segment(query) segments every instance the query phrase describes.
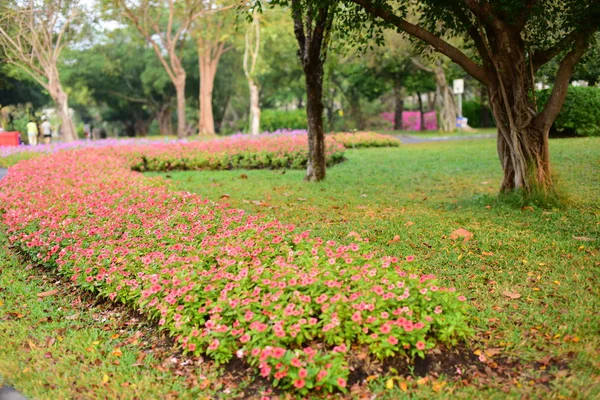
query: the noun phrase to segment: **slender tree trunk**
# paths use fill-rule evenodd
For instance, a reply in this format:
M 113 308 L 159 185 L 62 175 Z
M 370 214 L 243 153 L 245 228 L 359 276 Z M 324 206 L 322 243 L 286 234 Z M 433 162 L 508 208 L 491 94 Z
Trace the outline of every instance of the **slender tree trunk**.
M 349 100 L 350 100 L 351 113 L 353 118 L 355 122 L 356 128 L 358 130 L 365 130 L 365 124 L 360 103 L 360 99 L 359 96 L 352 94 Z
M 248 78 L 249 89 L 250 95 L 250 133 L 253 135 L 258 135 L 260 132 L 260 114 L 261 112 L 259 104 L 259 90 L 258 86 L 252 78 Z
M 436 82 L 437 89 L 440 94 L 440 101 L 441 105 L 439 110 L 440 132 L 452 132 L 455 130 L 456 126 L 457 111 L 452 91 L 449 85 L 448 85 L 446 77 L 441 61 L 436 61 L 434 68 L 434 75 Z
M 420 116 L 420 131 L 425 131 L 425 120 L 423 103 L 422 98 L 420 93 L 416 93 L 416 94 L 418 101 Z
M 305 69 L 307 98 L 306 107 L 308 123 L 308 137 L 309 145 L 307 170 L 305 179 L 309 181 L 320 181 L 325 179 L 326 169 L 324 132 L 323 127 L 323 115 L 324 107 L 322 103 L 322 84 L 323 70 L 321 60 L 316 60 L 313 68 Z
M 72 120 L 69 109 L 68 102 L 68 98 L 67 94 L 63 92 L 62 88 L 59 86 L 57 94 L 55 101 L 57 107 L 57 111 L 61 122 L 61 129 L 63 140 L 67 142 L 71 142 L 78 139 Z
M 185 89 L 185 73 L 182 78 L 180 75 L 179 79 L 174 82 L 176 92 L 177 108 L 177 138 L 184 138 L 186 135 L 186 118 L 185 114 L 186 110 Z
M 204 48 L 199 45 L 198 50 L 199 71 L 200 77 L 199 100 L 200 105 L 199 114 L 199 133 L 202 134 L 215 135 L 214 118 L 212 106 L 212 100 L 215 76 L 218 63 L 218 59 L 215 60 L 211 58 L 211 48 L 208 43 L 204 43 Z
M 148 134 L 149 127 L 153 119 L 146 119 L 148 120 L 141 119 L 137 119 L 134 124 L 134 135 L 138 137 L 146 137 Z
M 393 90 L 394 94 L 395 107 L 394 112 L 394 130 L 398 131 L 403 129 L 403 119 L 404 101 L 402 93 L 401 83 L 399 79 L 396 79 Z
M 173 134 L 172 119 L 172 114 L 170 104 L 166 104 L 161 106 L 156 115 L 160 133 L 165 136 L 170 136 Z

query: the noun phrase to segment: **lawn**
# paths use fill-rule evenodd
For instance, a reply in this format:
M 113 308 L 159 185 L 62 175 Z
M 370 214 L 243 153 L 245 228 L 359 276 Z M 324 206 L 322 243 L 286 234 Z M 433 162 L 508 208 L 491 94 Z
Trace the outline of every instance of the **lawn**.
M 470 136 L 487 135 L 496 134 L 497 130 L 494 128 L 475 128 L 471 131 L 461 130 L 457 130 L 451 133 L 446 133 L 438 131 L 407 131 L 403 130 L 393 131 L 395 130 L 387 131 L 376 131 L 383 134 L 394 135 L 403 135 L 421 138 L 429 138 L 452 137 L 461 137 Z
M 173 189 L 198 193 L 214 201 L 297 224 L 327 238 L 344 241 L 350 232 L 358 232 L 387 254 L 414 256 L 422 272 L 437 274 L 445 285 L 456 287 L 469 298 L 471 326 L 477 331 L 473 340 L 460 351 L 479 359 L 479 373 L 463 381 L 450 380 L 457 372 L 447 370 L 447 376 L 411 377 L 409 369 L 388 376 L 368 375 L 368 386 L 353 390 L 354 397 L 370 396 L 369 392 L 379 393 L 383 398 L 478 397 L 504 398 L 515 397 L 595 398 L 600 394 L 598 379 L 600 373 L 598 261 L 600 198 L 600 140 L 596 139 L 552 140 L 551 147 L 554 165 L 565 193 L 569 195 L 567 208 L 543 210 L 534 205 L 522 207 L 513 199 L 498 200 L 496 193 L 501 178 L 493 140 L 407 145 L 398 148 L 346 150 L 347 161 L 329 169 L 326 183 L 308 184 L 302 181 L 303 171 L 281 170 L 174 172 L 160 174 Z M 227 373 L 198 358 L 181 358 L 168 340 L 128 311 L 97 302 L 71 285 L 56 285 L 57 276 L 32 268 L 1 245 L 0 320 L 5 328 L 0 331 L 0 375 L 33 398 L 149 398 L 158 396 L 177 398 L 219 397 L 249 397 Z M 462 227 L 474 236 L 452 239 L 452 232 Z M 38 296 L 56 288 L 59 293 Z
M 365 236 L 389 254 L 414 255 L 424 272 L 436 274 L 450 285 L 466 290 L 473 305 L 472 326 L 478 330 L 470 350 L 497 361 L 498 367 L 476 384 L 450 386 L 455 395 L 471 396 L 483 387 L 501 397 L 507 391 L 544 396 L 551 392 L 556 395 L 591 398 L 600 394 L 598 375 L 600 371 L 600 342 L 598 334 L 600 301 L 598 248 L 600 205 L 600 139 L 563 139 L 550 142 L 554 165 L 562 191 L 568 194 L 567 207 L 559 209 L 543 209 L 533 205 L 522 207 L 513 199 L 499 200 L 496 194 L 501 176 L 493 140 L 425 144 L 386 149 L 351 150 L 346 152 L 347 161 L 328 170 L 327 182 L 312 186 L 302 182 L 303 171 L 174 172 L 163 175 L 178 189 L 198 193 L 217 202 L 225 202 L 253 213 L 267 214 L 312 230 L 317 234 L 341 240 L 353 231 Z M 460 227 L 474 234 L 468 241 L 450 239 L 451 233 Z M 522 373 L 508 373 L 503 370 L 523 369 Z

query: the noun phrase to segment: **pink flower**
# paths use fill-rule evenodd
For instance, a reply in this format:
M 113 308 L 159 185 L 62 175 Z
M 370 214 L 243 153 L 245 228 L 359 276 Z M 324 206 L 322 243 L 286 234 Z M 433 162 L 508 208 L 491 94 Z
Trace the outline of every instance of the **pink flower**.
M 465 301 L 466 299 L 466 297 L 462 295 L 460 297 L 459 295 L 457 299 L 460 301 Z
M 285 355 L 286 351 L 284 348 L 276 347 L 272 349 L 271 356 L 276 359 L 279 359 Z
M 322 370 L 318 372 L 316 380 L 318 382 L 322 380 L 328 374 L 326 370 Z
M 386 334 L 390 333 L 391 331 L 391 327 L 390 325 L 386 323 L 387 324 L 382 325 L 380 329 L 381 333 Z
M 307 369 L 303 368 L 301 368 L 298 372 L 298 376 L 303 379 L 307 377 L 308 373 Z
M 352 315 L 351 319 L 353 322 L 358 323 L 362 320 L 362 316 L 360 312 L 358 311 L 357 311 Z
M 337 381 L 338 386 L 343 387 L 341 388 L 345 388 L 347 383 L 346 384 L 346 380 L 342 378 L 338 378 Z
M 214 339 L 208 347 L 208 350 L 216 350 L 219 346 L 220 343 L 218 339 Z
M 245 334 L 240 337 L 240 341 L 243 343 L 247 343 L 251 338 L 249 334 Z
M 414 261 L 415 257 L 411 255 L 412 256 L 406 256 L 406 261 L 409 262 L 410 262 Z
M 303 388 L 305 385 L 305 380 L 303 379 L 298 379 L 293 381 L 293 386 L 299 389 Z
M 390 343 L 392 345 L 396 345 L 398 342 L 397 338 L 393 336 L 389 336 L 388 339 L 388 343 Z
M 419 350 L 423 350 L 425 349 L 426 345 L 423 341 L 418 341 L 416 344 L 416 348 Z
M 299 358 L 295 357 L 290 361 L 290 364 L 295 367 L 299 368 L 303 365 L 302 364 Z

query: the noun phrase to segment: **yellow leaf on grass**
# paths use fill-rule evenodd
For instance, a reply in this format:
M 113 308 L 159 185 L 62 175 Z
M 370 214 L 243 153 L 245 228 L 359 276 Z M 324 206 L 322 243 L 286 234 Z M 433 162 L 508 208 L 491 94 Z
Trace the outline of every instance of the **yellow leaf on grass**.
M 463 258 L 463 254 L 461 253 L 457 258 L 457 260 L 461 260 Z
M 100 344 L 100 341 L 96 341 L 92 342 L 93 345 L 97 345 Z
M 118 348 L 115 348 L 112 352 L 113 355 L 117 357 L 121 357 L 123 355 L 122 351 Z
M 429 381 L 428 377 L 423 377 L 418 379 L 416 380 L 418 381 L 416 381 L 418 385 L 422 385 L 427 383 Z
M 102 383 L 107 383 L 109 380 L 109 376 L 106 374 L 104 374 L 102 379 Z
M 386 382 L 386 388 L 390 390 L 394 388 L 394 383 L 393 379 L 388 379 Z
M 366 381 L 369 382 L 374 380 L 377 379 L 378 376 L 376 375 L 369 375 L 368 377 L 367 375 Z

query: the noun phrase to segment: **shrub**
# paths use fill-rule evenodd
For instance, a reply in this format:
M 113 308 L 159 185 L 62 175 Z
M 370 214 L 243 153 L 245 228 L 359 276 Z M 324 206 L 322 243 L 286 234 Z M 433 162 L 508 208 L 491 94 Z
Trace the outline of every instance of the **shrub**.
M 288 111 L 284 110 L 266 109 L 261 111 L 261 120 L 260 122 L 262 131 L 272 132 L 285 129 L 307 129 L 307 118 L 305 109 L 291 110 Z
M 465 298 L 438 282 L 434 276 L 416 273 L 410 261 L 377 253 L 366 240 L 353 232 L 345 244 L 319 238 L 268 217 L 248 215 L 243 211 L 212 203 L 194 194 L 170 191 L 166 186 L 131 170 L 132 154 L 149 157 L 145 152 L 157 150 L 153 145 L 129 149 L 113 147 L 62 152 L 21 162 L 0 183 L 0 212 L 11 243 L 25 252 L 35 261 L 57 270 L 84 288 L 137 308 L 171 334 L 187 353 L 207 354 L 219 363 L 238 357 L 257 368 L 262 376 L 273 380 L 274 384 L 306 394 L 311 390 L 345 390 L 348 371 L 346 356 L 353 346 L 360 346 L 379 358 L 400 354 L 419 357 L 439 343 L 453 344 L 470 333 L 466 323 Z
M 401 142 L 397 139 L 388 135 L 379 134 L 374 132 L 354 132 L 352 133 L 338 133 L 331 135 L 336 142 L 341 143 L 344 147 L 349 148 L 385 147 L 398 147 Z
M 600 136 L 600 88 L 592 87 L 576 87 L 570 86 L 563 106 L 551 130 L 551 135 L 558 135 L 567 136 L 571 135 L 590 136 Z M 546 104 L 551 92 L 550 88 L 536 93 L 538 103 L 541 108 Z
M 495 122 L 490 108 L 484 105 L 479 102 L 474 100 L 468 101 L 463 101 L 463 113 L 464 117 L 468 118 L 468 122 L 469 126 L 476 128 L 480 128 L 495 127 Z M 482 117 L 482 113 L 487 113 L 488 119 L 488 123 L 486 124 Z

